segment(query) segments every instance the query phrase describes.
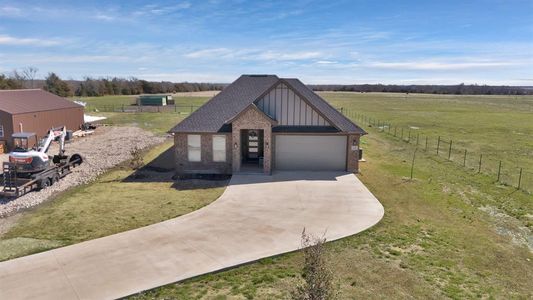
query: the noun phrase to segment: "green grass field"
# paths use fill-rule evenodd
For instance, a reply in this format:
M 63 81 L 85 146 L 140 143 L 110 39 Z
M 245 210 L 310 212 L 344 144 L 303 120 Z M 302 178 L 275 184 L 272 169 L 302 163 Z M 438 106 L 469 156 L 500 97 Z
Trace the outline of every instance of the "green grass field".
M 491 173 L 496 179 L 501 160 L 500 181 L 516 186 L 519 180 L 520 168 L 523 168 L 521 185 L 533 194 L 533 96 L 467 96 L 445 95 L 362 93 L 322 93 L 335 107 L 342 107 L 345 113 L 361 113 L 381 123 L 391 123 L 390 132 L 397 131 L 398 136 L 403 128 L 405 139 L 411 130 L 411 139 L 414 143 L 418 134 L 421 147 L 425 146 L 425 137 L 428 137 L 429 148 L 436 152 L 438 135 L 443 138 L 440 149 L 440 154 L 447 159 L 449 148 L 449 140 L 453 141 L 452 146 L 451 159 L 463 165 L 465 148 L 467 152 L 466 165 L 474 170 L 478 168 L 480 156 L 482 153 L 482 172 Z M 384 130 L 388 132 L 387 126 Z

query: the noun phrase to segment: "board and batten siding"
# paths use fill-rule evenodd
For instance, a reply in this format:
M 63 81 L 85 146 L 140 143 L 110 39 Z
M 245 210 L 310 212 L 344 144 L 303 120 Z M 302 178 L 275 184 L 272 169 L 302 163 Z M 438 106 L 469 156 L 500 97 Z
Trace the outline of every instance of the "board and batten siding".
M 293 126 L 331 126 L 331 124 L 326 120 L 304 100 L 295 93 L 287 85 L 280 83 L 266 95 L 261 99 L 257 101 L 257 107 L 273 118 L 278 121 L 278 125 Z

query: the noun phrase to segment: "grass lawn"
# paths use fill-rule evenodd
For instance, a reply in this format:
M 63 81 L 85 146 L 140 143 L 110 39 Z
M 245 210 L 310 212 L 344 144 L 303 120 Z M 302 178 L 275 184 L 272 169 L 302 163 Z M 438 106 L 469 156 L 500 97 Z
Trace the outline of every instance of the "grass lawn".
M 500 159 L 502 161 L 501 180 L 516 187 L 519 177 L 519 168 L 523 167 L 522 182 L 533 193 L 533 96 L 473 96 L 410 94 L 364 93 L 322 93 L 321 95 L 337 107 L 342 107 L 346 110 L 360 113 L 383 122 L 390 122 L 392 132 L 396 126 L 399 133 L 403 127 L 406 138 L 410 129 L 413 137 L 420 133 L 420 143 L 425 143 L 425 136 L 429 136 L 429 147 L 435 150 L 438 136 L 443 137 L 446 142 L 441 144 L 442 154 L 447 156 L 449 148 L 448 140 L 453 140 L 451 159 L 463 164 L 464 150 L 467 149 L 467 165 L 475 169 L 479 162 L 479 154 L 483 154 L 482 171 L 489 172 L 496 177 Z
M 533 281 L 533 247 L 531 231 L 533 227 L 533 196 L 509 186 L 494 184 L 494 178 L 462 168 L 442 157 L 418 151 L 413 181 L 408 180 L 412 155 L 415 147 L 372 128 L 366 128 L 371 134 L 362 140 L 367 162 L 362 164 L 362 172 L 359 177 L 385 206 L 385 217 L 378 225 L 360 234 L 327 244 L 329 262 L 334 273 L 343 299 L 390 298 L 532 298 L 533 294 L 530 286 Z M 374 117 L 387 119 L 399 124 L 420 126 L 421 130 L 434 134 L 460 132 L 460 127 L 471 132 L 460 136 L 467 142 L 482 147 L 494 141 L 505 140 L 520 124 L 515 118 L 523 121 L 526 113 L 491 98 L 477 97 L 477 104 L 452 102 L 444 96 L 413 103 L 408 101 L 402 106 L 401 96 L 379 95 L 366 95 L 352 94 L 348 100 L 346 95 L 333 94 L 331 101 L 334 105 L 360 107 L 359 111 Z M 301 253 L 290 253 L 222 272 L 203 276 L 136 295 L 132 299 L 269 299 L 286 297 L 299 274 L 302 263 Z M 488 118 L 489 108 L 509 122 L 509 129 L 502 128 L 502 120 L 491 124 L 487 119 L 481 125 L 486 131 L 469 128 L 476 110 L 481 111 L 481 118 Z M 513 141 L 516 152 L 527 148 L 529 140 L 520 139 Z M 426 114 L 435 116 L 425 118 L 426 122 L 410 123 L 409 119 L 413 116 Z M 459 113 L 461 109 L 470 111 L 470 118 L 466 112 Z
M 126 166 L 120 166 L 98 178 L 96 182 L 82 186 L 73 188 L 61 194 L 55 199 L 35 208 L 31 211 L 24 213 L 11 229 L 0 238 L 0 260 L 4 260 L 109 235 L 155 223 L 182 215 L 200 208 L 216 200 L 223 191 L 227 182 L 189 181 L 176 186 L 170 178 L 172 172 L 166 175 L 167 180 L 155 180 L 151 182 L 124 180 L 134 172 Z M 149 162 L 157 157 L 171 146 L 171 142 L 167 142 L 148 151 L 144 156 L 144 161 Z
M 158 134 L 164 134 L 180 121 L 188 115 L 175 113 L 134 113 L 104 112 L 100 112 L 93 115 L 104 116 L 109 118 L 103 122 L 112 125 L 119 125 L 138 126 L 142 128 Z

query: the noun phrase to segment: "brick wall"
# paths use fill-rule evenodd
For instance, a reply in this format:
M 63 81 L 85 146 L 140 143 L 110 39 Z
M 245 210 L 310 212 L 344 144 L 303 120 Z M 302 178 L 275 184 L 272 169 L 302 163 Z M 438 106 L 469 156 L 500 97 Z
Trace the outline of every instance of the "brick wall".
M 205 133 L 199 134 L 201 137 L 201 162 L 190 162 L 188 159 L 188 151 L 187 134 L 183 134 L 175 134 L 174 139 L 174 146 L 176 169 L 176 174 L 179 175 L 195 173 L 194 174 L 232 174 L 232 138 L 231 133 L 221 133 L 211 134 Z M 226 135 L 226 162 L 213 162 L 213 154 L 212 139 L 213 135 Z
M 358 169 L 359 163 L 359 151 L 357 150 L 352 150 L 353 145 L 355 140 L 355 145 L 359 146 L 360 140 L 360 135 L 349 135 L 348 137 L 347 162 L 347 170 L 345 171 L 349 172 L 358 173 L 359 167 Z

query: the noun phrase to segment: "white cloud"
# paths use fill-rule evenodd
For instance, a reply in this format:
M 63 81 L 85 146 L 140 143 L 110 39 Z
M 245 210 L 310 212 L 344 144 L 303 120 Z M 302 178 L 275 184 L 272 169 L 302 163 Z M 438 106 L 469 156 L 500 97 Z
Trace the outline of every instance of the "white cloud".
M 18 16 L 22 15 L 22 11 L 20 8 L 12 6 L 3 6 L 1 7 L 0 8 L 0 15 L 5 16 Z
M 260 60 L 286 61 L 297 60 L 305 60 L 319 58 L 323 55 L 319 52 L 314 51 L 294 52 L 269 51 L 265 51 L 260 53 L 256 58 Z
M 339 63 L 336 61 L 324 60 L 320 60 L 315 62 L 316 64 L 325 65 L 330 65 Z
M 402 70 L 410 70 L 433 71 L 465 70 L 473 69 L 488 68 L 492 68 L 513 66 L 518 65 L 514 62 L 496 61 L 484 61 L 474 62 L 476 61 L 468 62 L 448 62 L 426 61 L 410 61 L 408 62 L 376 62 L 367 64 L 367 66 L 372 67 L 385 69 Z
M 227 48 L 214 48 L 210 49 L 206 49 L 195 51 L 188 53 L 187 53 L 183 56 L 190 58 L 219 58 L 222 56 L 226 57 L 226 56 L 230 55 L 233 51 Z
M 98 12 L 94 17 L 95 19 L 105 21 L 112 21 L 116 20 L 116 17 L 109 14 L 101 13 L 103 12 Z
M 0 45 L 14 45 L 18 46 L 22 45 L 39 46 L 51 46 L 60 45 L 61 43 L 60 41 L 53 39 L 49 39 L 27 38 L 23 38 L 15 37 L 7 35 L 0 35 Z

